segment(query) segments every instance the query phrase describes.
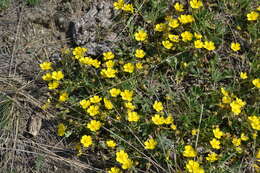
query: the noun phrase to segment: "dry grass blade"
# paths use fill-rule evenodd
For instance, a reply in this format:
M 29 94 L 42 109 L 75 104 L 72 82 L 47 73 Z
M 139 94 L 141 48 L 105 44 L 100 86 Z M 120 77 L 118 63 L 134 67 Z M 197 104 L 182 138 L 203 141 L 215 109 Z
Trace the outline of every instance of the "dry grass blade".
M 50 158 L 56 161 L 58 160 L 59 161 L 65 162 L 73 166 L 82 168 L 83 169 L 87 169 L 93 171 L 103 171 L 99 169 L 98 169 L 86 164 L 87 163 L 82 163 L 82 162 L 70 159 L 67 159 L 57 155 L 53 153 L 41 153 L 29 151 L 25 150 L 9 148 L 4 147 L 0 147 L 0 150 L 13 151 L 13 152 L 17 151 L 26 153 L 31 154 L 38 155 Z
M 12 102 L 12 100 L 11 100 L 6 96 L 0 93 L 0 129 L 3 129 L 8 123 L 8 121 L 10 117 L 9 118 Z

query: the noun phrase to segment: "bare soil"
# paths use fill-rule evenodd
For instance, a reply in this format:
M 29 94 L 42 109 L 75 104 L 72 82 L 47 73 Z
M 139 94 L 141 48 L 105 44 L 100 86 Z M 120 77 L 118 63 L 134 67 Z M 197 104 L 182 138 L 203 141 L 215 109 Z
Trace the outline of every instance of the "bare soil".
M 38 64 L 44 61 L 55 61 L 61 57 L 59 53 L 63 48 L 70 47 L 74 47 L 78 45 L 88 47 L 90 54 L 96 55 L 103 51 L 109 50 L 115 46 L 114 42 L 120 40 L 112 24 L 114 16 L 112 9 L 112 2 L 108 0 L 43 0 L 35 6 L 30 6 L 23 0 L 11 0 L 8 8 L 0 10 L 0 105 L 8 100 L 11 104 L 0 108 L 0 122 L 7 119 L 7 123 L 0 127 L 0 172 L 6 173 L 13 172 L 25 173 L 30 172 L 65 172 L 102 172 L 98 168 L 105 168 L 105 163 L 95 154 L 91 154 L 77 159 L 74 149 L 67 147 L 71 144 L 64 139 L 56 135 L 56 126 L 55 111 L 43 111 L 41 107 L 47 99 L 47 90 L 44 83 L 41 80 Z

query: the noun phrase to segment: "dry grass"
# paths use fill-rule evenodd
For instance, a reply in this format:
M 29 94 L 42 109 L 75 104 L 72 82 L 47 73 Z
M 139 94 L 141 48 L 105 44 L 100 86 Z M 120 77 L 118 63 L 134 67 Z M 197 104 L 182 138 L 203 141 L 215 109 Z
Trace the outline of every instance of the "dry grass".
M 59 0 L 55 0 L 45 3 L 41 3 L 39 7 L 29 7 L 24 3 L 17 1 L 10 1 L 9 7 L 0 12 L 0 30 L 1 34 L 0 53 L 0 129 L 0 172 L 6 173 L 20 172 L 24 173 L 29 172 L 84 172 L 84 170 L 90 170 L 97 173 L 98 169 L 91 166 L 91 161 L 81 161 L 74 157 L 74 150 L 64 146 L 69 144 L 63 139 L 56 136 L 55 113 L 40 109 L 47 94 L 45 89 L 39 89 L 43 86 L 39 80 L 37 63 L 43 61 L 45 57 L 49 57 L 55 52 L 59 51 L 61 47 L 67 43 L 67 38 L 57 39 L 57 34 L 65 34 L 58 32 L 51 23 L 49 28 L 39 24 L 35 24 L 31 16 L 44 9 L 53 15 L 56 11 L 55 8 L 59 4 Z M 32 118 L 36 117 L 42 121 L 41 129 L 35 136 L 30 135 L 28 129 Z

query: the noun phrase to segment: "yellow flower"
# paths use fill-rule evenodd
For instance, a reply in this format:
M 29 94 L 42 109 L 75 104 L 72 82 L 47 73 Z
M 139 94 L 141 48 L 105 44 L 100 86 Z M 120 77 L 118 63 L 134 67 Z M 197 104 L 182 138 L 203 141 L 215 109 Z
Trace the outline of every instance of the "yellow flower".
M 231 98 L 229 96 L 223 96 L 222 98 L 222 102 L 226 104 L 232 103 L 230 102 L 232 101 Z
M 229 96 L 228 91 L 227 91 L 223 88 L 221 88 L 221 93 L 225 96 Z
M 186 169 L 187 169 L 189 173 L 204 173 L 204 169 L 200 167 L 199 163 L 196 161 L 192 160 L 188 160 L 187 164 L 186 165 Z
M 94 105 L 90 106 L 87 110 L 87 112 L 91 115 L 89 116 L 94 116 L 98 114 L 99 114 L 99 106 L 97 105 Z
M 260 167 L 260 166 L 257 165 L 259 164 L 254 163 L 252 165 L 251 163 L 252 169 L 253 167 L 256 172 L 257 173 L 259 173 Z
M 105 60 L 109 60 L 114 59 L 115 55 L 114 56 L 113 52 L 109 51 L 110 52 L 104 52 L 103 55 L 103 59 Z
M 115 167 L 113 167 L 107 172 L 110 173 L 122 173 L 122 172 L 119 168 Z
M 135 57 L 139 58 L 143 58 L 146 54 L 142 49 L 136 49 L 135 53 Z
M 46 73 L 46 74 L 42 76 L 42 79 L 46 81 L 52 80 L 52 76 L 51 73 Z
M 89 57 L 81 57 L 80 59 L 79 57 L 79 62 L 86 65 L 92 65 L 93 61 L 93 59 Z
M 84 100 L 86 99 L 80 101 L 81 108 L 82 107 L 84 109 L 88 108 L 90 106 L 91 102 L 88 100 Z
M 81 59 L 79 58 L 84 57 L 85 51 L 86 53 L 88 49 L 87 48 L 77 47 L 75 48 L 74 48 L 73 52 L 72 52 L 75 57 L 75 59 Z
M 249 139 L 248 136 L 247 136 L 243 133 L 241 133 L 241 137 L 240 137 L 242 141 L 247 141 Z
M 239 25 L 235 28 L 238 30 L 241 30 L 241 27 Z
M 213 131 L 215 138 L 219 139 L 225 134 L 218 128 L 214 129 L 213 130 Z
M 256 130 L 252 135 L 253 139 L 255 140 L 257 137 L 258 135 Z
M 252 136 L 255 141 L 258 135 L 256 130 L 252 135 Z
M 135 33 L 134 36 L 137 41 L 145 41 L 148 37 L 147 33 L 143 30 L 137 30 L 139 31 Z
M 58 131 L 57 129 L 58 133 L 58 136 L 64 136 L 66 128 L 68 128 L 62 123 L 61 122 L 58 126 Z
M 129 73 L 133 73 L 134 69 L 135 66 L 131 63 L 128 63 L 123 66 L 124 71 Z
M 242 151 L 243 151 L 241 147 L 235 147 L 235 148 L 238 153 L 242 153 Z
M 231 48 L 233 51 L 237 51 L 241 49 L 240 46 L 240 44 L 238 43 L 232 42 L 231 44 Z
M 51 90 L 53 90 L 59 87 L 59 81 L 52 81 L 54 82 L 49 82 L 48 84 L 48 88 Z
M 173 122 L 173 118 L 170 114 L 168 117 L 164 119 L 164 124 L 172 124 Z
M 131 122 L 137 122 L 140 118 L 140 117 L 137 113 L 137 112 L 128 111 L 128 121 Z
M 175 42 L 179 42 L 179 35 L 169 34 L 168 35 L 168 39 L 169 37 L 170 41 Z
M 134 9 L 132 4 L 124 4 L 122 8 L 123 11 L 134 13 Z
M 129 159 L 127 159 L 122 165 L 123 170 L 124 169 L 128 169 L 132 167 L 133 163 L 133 161 Z
M 59 99 L 60 102 L 65 102 L 68 98 L 68 93 L 64 92 L 60 94 Z
M 124 104 L 126 108 L 130 110 L 134 110 L 136 107 L 130 102 L 128 102 Z
M 195 21 L 194 17 L 191 15 L 180 15 L 178 18 L 178 19 L 180 22 L 180 23 L 184 24 L 191 23 Z
M 174 7 L 176 11 L 181 12 L 185 11 L 184 10 L 183 8 L 184 8 L 183 4 L 181 4 L 178 2 L 176 3 L 175 3 Z
M 87 124 L 87 128 L 91 129 L 90 130 L 95 132 L 96 131 L 100 129 L 102 124 L 101 123 L 100 121 L 92 120 Z
M 167 26 L 167 25 L 163 23 L 158 23 L 160 24 L 156 24 L 154 30 L 160 32 L 161 32 L 165 30 L 166 30 Z
M 194 150 L 196 149 L 192 149 L 194 148 L 190 145 L 186 145 L 184 149 L 183 156 L 186 157 L 196 157 L 197 156 L 197 152 Z
M 237 105 L 235 101 L 234 101 L 230 103 L 231 108 L 233 113 L 235 114 L 233 115 L 239 115 L 241 112 L 241 107 L 238 103 Z
M 246 104 L 247 103 L 238 98 L 236 98 L 236 100 L 231 102 L 230 105 L 231 109 L 234 114 L 235 115 L 239 115 L 241 112 L 241 108 L 243 108 Z
M 184 62 L 183 63 L 182 61 L 181 66 L 185 68 L 188 67 L 188 63 Z
M 167 49 L 171 49 L 173 45 L 174 44 L 167 40 L 163 41 L 162 42 L 163 46 Z
M 173 17 L 168 15 L 169 16 L 165 16 L 164 19 L 168 22 L 173 19 Z
M 43 70 L 48 70 L 52 69 L 52 65 L 51 67 L 52 63 L 50 62 L 44 62 L 39 65 L 42 71 Z
M 195 9 L 199 8 L 203 6 L 202 1 L 198 0 L 191 0 L 190 3 L 191 8 L 195 8 Z
M 243 79 L 247 79 L 248 77 L 246 72 L 241 72 L 240 74 L 240 78 Z
M 103 99 L 98 96 L 94 96 L 90 98 L 90 102 L 93 103 L 98 103 Z
M 103 98 L 104 104 L 106 108 L 110 110 L 111 109 L 115 108 L 114 107 L 111 101 L 105 98 Z
M 255 87 L 260 88 L 260 78 L 256 78 L 258 79 L 254 79 L 252 82 Z
M 117 120 L 121 120 L 121 118 L 118 114 L 116 117 Z
M 108 78 L 115 78 L 116 76 L 116 74 L 118 71 L 112 68 L 107 68 L 105 72 L 105 76 Z
M 88 57 L 83 57 L 79 58 L 79 62 L 82 64 L 88 65 L 90 64 L 87 64 L 86 59 L 90 58 Z
M 213 162 L 217 161 L 219 156 L 217 156 L 219 155 L 214 152 L 211 153 L 210 152 L 206 158 L 206 160 L 210 161 L 208 162 Z
M 82 143 L 84 147 L 89 147 L 92 143 L 92 137 L 88 135 L 83 135 L 81 138 L 80 143 L 81 141 L 81 145 Z
M 156 145 L 157 145 L 157 141 L 152 138 L 151 139 L 147 139 L 144 143 L 145 147 L 143 148 L 148 149 L 152 150 L 155 149 Z
M 202 37 L 202 35 L 198 33 L 194 33 L 194 37 L 197 39 L 201 39 Z
M 179 23 L 177 19 L 170 19 L 168 24 L 172 29 L 173 27 L 173 29 L 178 27 L 179 25 Z
M 124 0 L 119 0 L 115 2 L 114 1 L 113 5 L 116 10 L 122 9 L 124 5 Z
M 101 62 L 96 59 L 95 59 L 91 61 L 91 65 L 95 67 L 95 68 L 99 68 L 101 64 Z
M 186 31 L 182 33 L 181 34 L 182 39 L 184 42 L 191 41 L 193 37 L 192 33 L 188 32 L 190 31 Z
M 210 41 L 206 41 L 205 40 L 204 45 L 203 47 L 208 50 L 210 51 L 215 50 L 215 47 L 214 42 Z
M 116 152 L 116 160 L 120 163 L 122 164 L 122 168 L 125 169 L 131 168 L 133 163 L 131 159 L 129 159 L 128 154 L 123 150 L 119 150 L 121 151 Z
M 116 144 L 117 143 L 113 140 L 107 140 L 106 143 L 107 146 L 111 148 L 115 148 Z
M 196 129 L 193 129 L 191 132 L 191 133 L 194 137 L 198 132 L 200 130 Z
M 257 20 L 259 16 L 258 12 L 253 11 L 247 14 L 247 20 L 249 21 L 253 21 Z
M 143 69 L 143 64 L 139 62 L 137 63 L 136 64 L 136 68 L 139 69 Z
M 251 125 L 254 130 L 260 130 L 260 117 L 253 115 L 251 116 L 249 116 L 248 119 Z
M 64 78 L 64 76 L 62 72 L 63 71 L 53 71 L 52 74 L 52 79 L 56 80 L 60 80 Z
M 257 9 L 257 11 L 260 11 L 260 6 L 258 6 Z
M 162 102 L 155 101 L 153 105 L 153 108 L 158 112 L 164 111 L 162 110 L 164 109 L 162 103 Z
M 114 67 L 115 63 L 113 60 L 108 60 L 110 61 L 106 61 L 105 64 L 107 68 L 111 68 Z
M 117 70 L 116 70 L 112 68 L 108 68 L 106 69 L 102 69 L 100 73 L 103 77 L 111 78 L 115 78 L 116 76 Z
M 152 118 L 153 123 L 157 125 L 161 125 L 164 124 L 165 120 L 164 117 L 160 116 L 159 114 L 155 114 Z
M 200 40 L 196 40 L 195 42 L 194 40 L 194 44 L 195 48 L 203 48 L 204 45 L 202 41 Z
M 83 154 L 82 151 L 81 145 L 82 144 L 78 143 L 74 146 L 77 151 L 78 151 L 77 156 L 79 156 Z
M 215 138 L 213 138 L 210 142 L 210 143 L 212 147 L 212 148 L 216 149 L 220 149 L 221 148 L 220 145 L 220 141 Z
M 113 97 L 117 97 L 121 92 L 121 90 L 116 88 L 113 88 L 109 90 L 111 96 Z
M 173 130 L 176 130 L 177 128 L 177 126 L 173 124 L 169 127 Z
M 260 161 L 260 149 L 258 149 L 256 156 L 256 159 L 259 163 Z
M 239 138 L 234 137 L 232 140 L 232 143 L 235 144 L 233 145 L 237 147 L 241 145 L 241 139 Z
M 125 100 L 131 102 L 132 100 L 133 95 L 133 91 L 125 90 L 120 93 L 120 94 L 123 100 Z
M 128 155 L 124 150 L 119 150 L 121 151 L 116 152 L 116 159 L 119 163 L 123 164 L 128 158 L 129 160 Z

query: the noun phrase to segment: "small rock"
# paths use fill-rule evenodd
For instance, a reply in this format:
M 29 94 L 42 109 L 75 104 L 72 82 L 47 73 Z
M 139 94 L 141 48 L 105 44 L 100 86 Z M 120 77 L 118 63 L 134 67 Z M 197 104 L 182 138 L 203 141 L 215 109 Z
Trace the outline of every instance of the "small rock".
M 28 131 L 28 133 L 34 136 L 34 137 L 37 136 L 41 128 L 42 124 L 42 119 L 39 117 L 31 117 L 27 127 Z
M 74 45 L 88 48 L 88 54 L 96 56 L 105 51 L 110 51 L 112 43 L 116 41 L 117 35 L 111 31 L 111 26 L 113 22 L 114 13 L 113 10 L 113 6 L 112 1 L 98 0 L 92 0 L 89 7 L 80 17 L 77 16 L 70 22 L 74 24 L 72 29 L 74 31 L 69 33 L 71 34 L 67 34 L 71 40 Z

